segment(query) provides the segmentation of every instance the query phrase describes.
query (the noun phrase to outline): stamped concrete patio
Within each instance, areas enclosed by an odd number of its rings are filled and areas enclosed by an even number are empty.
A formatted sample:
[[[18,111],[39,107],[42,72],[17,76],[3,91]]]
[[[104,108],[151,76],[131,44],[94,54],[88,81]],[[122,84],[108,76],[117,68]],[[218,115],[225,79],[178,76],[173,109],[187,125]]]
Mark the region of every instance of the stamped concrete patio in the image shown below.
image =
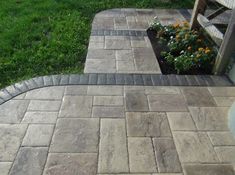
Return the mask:
[[[16,97],[0,106],[0,175],[23,175],[79,175],[114,174],[125,174],[166,175],[234,175],[233,166],[235,162],[235,140],[229,131],[227,114],[228,110],[235,98],[235,87],[213,87],[209,88],[203,87],[175,87],[121,86],[88,86],[69,86],[49,87],[33,90]]]
[[[164,24],[171,24],[177,21],[185,21],[186,19],[179,10],[175,10],[133,9],[113,9],[98,13],[95,17],[92,26],[92,32],[90,39],[84,73],[161,73],[159,66],[146,31],[155,17],[158,16],[159,20]],[[190,15],[186,9],[185,12],[189,15]]]
[[[185,10],[158,10],[116,9],[99,13],[94,19],[93,26],[85,68],[85,72],[95,74],[73,75],[57,75],[34,78],[8,87],[0,91],[0,175],[112,175],[116,174],[123,175],[234,175],[235,159],[235,140],[229,130],[228,125],[228,111],[235,99],[235,89],[225,77],[199,76],[178,77],[174,76],[162,76],[145,31],[150,19],[157,14],[164,23],[174,22],[177,18],[181,20],[188,19],[189,12]],[[134,73],[132,74],[96,74],[97,73]],[[176,84],[182,86],[163,86]],[[67,84],[81,84],[71,86]],[[146,86],[137,86],[139,83]],[[107,85],[97,85],[102,83]]]

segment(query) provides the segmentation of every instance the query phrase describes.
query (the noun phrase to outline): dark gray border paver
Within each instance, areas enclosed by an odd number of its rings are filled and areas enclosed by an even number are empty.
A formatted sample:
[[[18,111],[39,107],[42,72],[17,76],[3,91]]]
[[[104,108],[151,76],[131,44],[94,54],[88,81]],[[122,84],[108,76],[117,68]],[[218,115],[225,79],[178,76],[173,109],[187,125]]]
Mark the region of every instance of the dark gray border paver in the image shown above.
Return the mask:
[[[16,96],[31,90],[43,87],[53,86],[74,85],[129,85],[136,86],[134,85],[149,86],[207,86],[205,87],[213,86],[217,87],[230,86],[235,86],[226,76],[202,75],[173,75],[151,74],[109,74],[103,73],[101,74],[82,74],[60,75],[53,75],[41,77],[37,77],[24,81],[15,84],[7,87],[1,90],[0,91],[0,104],[1,104],[11,99]]]

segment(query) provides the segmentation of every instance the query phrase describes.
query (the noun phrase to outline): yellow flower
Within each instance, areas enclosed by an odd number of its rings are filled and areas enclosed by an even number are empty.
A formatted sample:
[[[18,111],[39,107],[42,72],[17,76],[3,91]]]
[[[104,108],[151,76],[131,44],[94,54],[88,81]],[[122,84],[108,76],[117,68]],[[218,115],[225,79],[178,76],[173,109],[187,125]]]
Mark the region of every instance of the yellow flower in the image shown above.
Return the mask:
[[[205,49],[203,48],[199,48],[198,51],[203,51]]]
[[[196,55],[197,59],[198,58],[202,56],[199,54]]]
[[[189,34],[186,34],[185,37],[185,39],[188,39],[189,38]]]
[[[203,40],[199,39],[198,38],[197,42],[201,42]]]
[[[206,49],[205,52],[207,54],[211,52],[210,49]]]

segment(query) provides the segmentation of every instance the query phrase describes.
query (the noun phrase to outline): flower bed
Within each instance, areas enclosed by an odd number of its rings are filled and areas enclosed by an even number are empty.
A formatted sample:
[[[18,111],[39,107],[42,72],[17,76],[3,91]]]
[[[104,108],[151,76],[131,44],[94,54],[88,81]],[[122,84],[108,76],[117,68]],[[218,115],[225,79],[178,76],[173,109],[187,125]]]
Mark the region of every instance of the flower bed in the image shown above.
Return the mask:
[[[213,42],[209,39],[203,31],[190,30],[188,22],[178,23],[173,25],[163,26],[157,19],[153,22],[148,30],[148,35],[150,39],[157,58],[163,74],[211,74],[213,66],[215,61],[216,53],[217,52]]]

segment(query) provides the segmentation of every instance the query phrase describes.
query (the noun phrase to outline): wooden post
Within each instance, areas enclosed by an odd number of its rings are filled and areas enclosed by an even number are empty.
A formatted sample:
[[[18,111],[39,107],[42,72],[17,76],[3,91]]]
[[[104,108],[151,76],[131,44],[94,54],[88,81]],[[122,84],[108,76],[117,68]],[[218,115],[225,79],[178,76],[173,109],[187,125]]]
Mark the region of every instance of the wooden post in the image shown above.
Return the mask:
[[[218,74],[216,75],[222,74],[226,71],[226,67],[227,67],[229,62],[231,58],[233,53],[235,53],[235,7],[232,12],[232,15],[226,32],[221,46],[218,53],[216,60],[216,62],[214,68],[214,74]]]
[[[206,8],[207,4],[207,0],[196,0],[192,14],[192,16],[190,24],[190,28],[193,29],[194,29],[200,26],[197,21],[197,17],[199,13],[203,15],[204,15]]]

